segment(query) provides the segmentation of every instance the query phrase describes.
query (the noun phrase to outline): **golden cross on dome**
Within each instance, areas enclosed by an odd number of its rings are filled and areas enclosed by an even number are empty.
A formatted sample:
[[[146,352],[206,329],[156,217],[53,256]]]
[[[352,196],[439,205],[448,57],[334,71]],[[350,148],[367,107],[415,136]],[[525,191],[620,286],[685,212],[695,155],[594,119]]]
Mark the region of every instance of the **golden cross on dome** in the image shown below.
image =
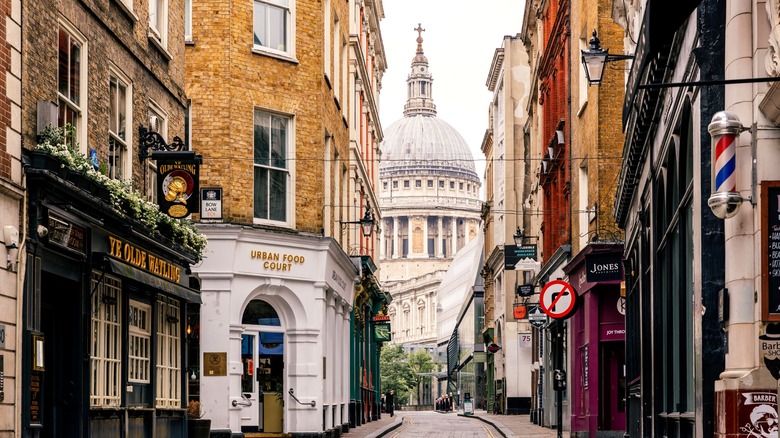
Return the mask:
[[[421,23],[418,23],[418,27],[415,29],[413,30],[418,32],[418,38],[421,38],[421,33],[426,30],[425,29],[421,27]]]

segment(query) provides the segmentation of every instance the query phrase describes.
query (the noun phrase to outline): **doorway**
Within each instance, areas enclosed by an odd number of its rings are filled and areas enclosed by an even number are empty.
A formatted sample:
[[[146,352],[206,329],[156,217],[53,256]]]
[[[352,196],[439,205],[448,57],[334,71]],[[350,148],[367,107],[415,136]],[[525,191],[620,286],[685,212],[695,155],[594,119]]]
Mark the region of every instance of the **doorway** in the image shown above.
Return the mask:
[[[621,342],[603,342],[601,346],[601,367],[599,373],[600,388],[599,401],[599,430],[626,430],[626,404],[625,399],[626,395],[625,376],[625,344]]]
[[[41,437],[67,437],[84,436],[82,424],[82,407],[84,400],[81,366],[82,355],[79,311],[81,299],[80,284],[75,281],[44,272],[41,285],[41,336],[35,336],[33,350],[37,352],[42,344],[42,357],[36,352],[34,361],[42,359],[43,367],[38,366],[33,372],[37,375],[36,379],[42,383],[42,426]]]
[[[246,328],[242,335],[241,356],[243,367],[241,382],[241,392],[243,397],[251,401],[251,405],[246,405],[242,408],[241,419],[242,432],[283,433],[284,405],[284,334],[278,314],[267,302],[253,299],[247,307],[241,320]]]

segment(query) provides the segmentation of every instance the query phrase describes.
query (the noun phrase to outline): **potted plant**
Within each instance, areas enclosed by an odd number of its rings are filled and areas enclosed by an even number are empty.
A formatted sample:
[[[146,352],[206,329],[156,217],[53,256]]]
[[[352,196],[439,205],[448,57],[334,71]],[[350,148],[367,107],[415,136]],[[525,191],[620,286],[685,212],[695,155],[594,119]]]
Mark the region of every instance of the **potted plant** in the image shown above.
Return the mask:
[[[189,402],[187,408],[188,438],[209,438],[211,420],[202,418],[204,414],[201,409],[201,405],[199,401],[194,400]]]

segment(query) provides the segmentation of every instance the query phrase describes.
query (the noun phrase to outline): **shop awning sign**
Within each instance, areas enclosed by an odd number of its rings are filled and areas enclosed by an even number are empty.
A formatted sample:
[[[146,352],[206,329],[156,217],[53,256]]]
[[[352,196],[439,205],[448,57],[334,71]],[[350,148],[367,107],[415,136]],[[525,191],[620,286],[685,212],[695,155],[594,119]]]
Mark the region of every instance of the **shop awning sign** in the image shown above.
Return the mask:
[[[537,244],[525,244],[521,245],[504,245],[505,265],[505,270],[513,270],[517,269],[532,270],[536,263],[537,255]]]
[[[557,319],[564,319],[570,317],[575,311],[577,299],[577,295],[572,286],[567,282],[560,280],[554,280],[547,283],[542,290],[540,296],[540,306],[545,313],[552,318]]]

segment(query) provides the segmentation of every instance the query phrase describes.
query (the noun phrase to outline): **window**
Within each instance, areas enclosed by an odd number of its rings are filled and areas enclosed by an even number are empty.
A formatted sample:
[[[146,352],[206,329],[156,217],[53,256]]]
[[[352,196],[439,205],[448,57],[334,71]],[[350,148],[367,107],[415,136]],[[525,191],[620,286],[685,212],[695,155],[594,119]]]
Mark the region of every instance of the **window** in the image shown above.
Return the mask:
[[[427,187],[429,188],[433,188],[433,180],[428,180],[427,183]]]
[[[459,184],[459,189],[462,190],[463,190],[463,187],[464,185],[461,181]]]
[[[454,181],[450,181],[450,189],[454,189],[455,187],[455,183]]]
[[[292,13],[291,4],[294,0],[256,0],[254,3],[254,18],[253,41],[255,48],[269,49],[272,51],[288,54],[292,53],[290,46],[290,35],[293,34],[290,28],[292,21],[291,17]]]
[[[192,34],[192,0],[185,0],[184,33],[185,41],[189,42],[193,41]]]
[[[415,186],[416,188],[420,188],[422,187],[421,180],[415,180]]]
[[[586,75],[582,69],[579,69],[578,72],[579,77],[578,86],[578,103],[579,105],[578,109],[578,113],[582,111],[586,104],[588,99],[588,90],[589,86]],[[589,50],[588,37],[588,33],[587,29],[583,29],[582,34],[579,40],[579,45],[581,50]]]
[[[156,408],[179,408],[181,404],[181,361],[182,355],[180,337],[181,306],[177,300],[160,296],[157,301],[157,347],[156,404]]]
[[[130,82],[128,78],[112,68],[109,80],[109,136],[108,177],[123,180],[129,178],[130,159],[128,151],[128,146],[131,142],[129,125],[131,108]]]
[[[91,331],[92,335],[90,351],[90,407],[110,407],[121,406],[121,354],[122,348],[121,335],[121,280],[101,272],[93,271],[92,275],[91,314]]]
[[[154,101],[150,101],[148,115],[149,129],[160,134],[167,143],[167,114]],[[157,204],[157,168],[155,160],[147,159],[146,184],[146,195],[148,200],[153,203]]]
[[[392,187],[395,189],[399,188],[398,187],[398,181],[393,181],[392,183]]]
[[[291,177],[288,165],[288,156],[292,156],[291,146],[293,143],[290,137],[292,131],[291,118],[286,116],[256,110],[254,117],[254,218],[260,220],[282,222],[288,222],[288,205],[293,204],[287,199],[291,192]]]
[[[72,131],[66,133],[68,145],[76,143],[83,145],[82,153],[86,152],[84,110],[86,106],[86,75],[82,74],[86,65],[86,39],[74,28],[61,21],[59,29],[58,70],[58,127],[72,126]]]
[[[404,180],[403,185],[404,188],[409,188],[410,186],[409,180]]]
[[[439,188],[445,188],[445,182],[443,180],[439,180]]]
[[[387,181],[383,182],[383,189],[386,190],[387,190],[388,186],[387,182],[385,182]]]
[[[151,323],[150,319],[151,307],[146,304],[131,300],[129,307],[129,316],[128,325],[129,329],[128,350],[128,381],[136,383],[150,383],[151,335]]]
[[[164,48],[167,42],[167,0],[149,0],[149,24],[151,34]]]

